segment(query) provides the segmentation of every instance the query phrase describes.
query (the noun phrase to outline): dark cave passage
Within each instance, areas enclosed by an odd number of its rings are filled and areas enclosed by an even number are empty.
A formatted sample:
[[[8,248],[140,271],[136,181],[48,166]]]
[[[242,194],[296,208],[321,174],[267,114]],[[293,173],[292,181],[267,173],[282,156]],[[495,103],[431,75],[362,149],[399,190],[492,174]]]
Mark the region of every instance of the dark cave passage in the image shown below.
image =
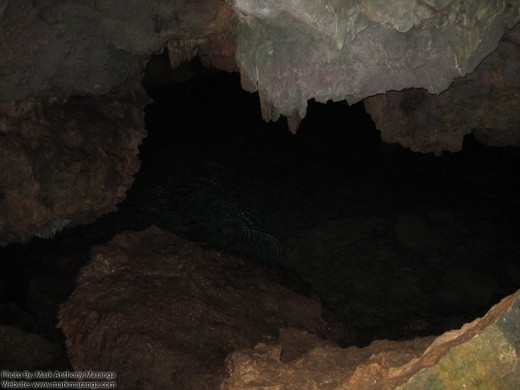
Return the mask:
[[[485,313],[494,302],[518,289],[520,280],[518,260],[520,256],[518,220],[520,183],[520,154],[518,150],[484,147],[468,136],[462,152],[436,156],[413,153],[398,146],[384,144],[361,103],[350,107],[344,103],[310,104],[308,114],[296,136],[286,132],[284,120],[269,124],[261,120],[258,96],[241,91],[237,74],[214,74],[199,77],[187,84],[152,87],[149,92],[156,102],[148,107],[147,124],[150,134],[143,147],[143,175],[148,169],[161,179],[156,182],[162,210],[155,223],[169,230],[179,215],[170,214],[172,191],[182,204],[174,207],[177,211],[186,207],[186,216],[179,219],[200,219],[174,228],[189,238],[252,260],[258,260],[286,268],[302,278],[325,305],[356,331],[360,345],[378,338],[396,339],[441,333],[459,326]],[[185,185],[191,196],[179,197]],[[279,256],[273,248],[271,237],[277,241]]]
[[[363,345],[380,338],[398,339],[443,333],[483,314],[501,298],[520,288],[520,152],[512,148],[486,148],[467,136],[463,151],[438,157],[413,153],[395,145],[383,144],[362,104],[310,103],[308,113],[296,135],[289,134],[283,119],[276,123],[262,122],[257,95],[242,91],[238,74],[210,73],[195,75],[189,82],[146,87],[154,102],[145,109],[148,135],[141,148],[142,167],[119,212],[104,217],[95,223],[60,233],[52,240],[35,239],[32,243],[0,248],[3,270],[0,285],[0,321],[60,341],[61,334],[54,329],[57,307],[73,291],[76,272],[87,260],[90,246],[107,241],[123,230],[142,230],[153,223],[207,247],[223,250],[250,261],[288,270],[286,284],[294,285],[295,274],[301,281],[300,290],[319,296],[325,306],[357,333],[356,344]]]

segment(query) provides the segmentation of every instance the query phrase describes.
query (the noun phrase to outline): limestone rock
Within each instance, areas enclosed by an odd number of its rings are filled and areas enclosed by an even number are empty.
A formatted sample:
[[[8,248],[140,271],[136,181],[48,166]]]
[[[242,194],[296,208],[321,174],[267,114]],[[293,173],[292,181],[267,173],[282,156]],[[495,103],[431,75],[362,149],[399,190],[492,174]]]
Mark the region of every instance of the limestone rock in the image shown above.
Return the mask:
[[[320,102],[346,100],[350,103],[388,91],[414,87],[427,89],[430,93],[439,93],[447,89],[453,79],[471,73],[486,55],[495,49],[504,32],[519,21],[518,2],[500,1],[427,1],[401,0],[397,2],[374,1],[278,0],[230,0],[239,18],[236,59],[241,72],[243,87],[251,91],[259,90],[264,120],[276,120],[280,115],[304,117],[308,100],[313,98]]]
[[[463,78],[456,79],[447,91],[437,96],[430,94],[424,90],[415,89],[399,92],[393,92],[368,98],[364,101],[366,109],[372,117],[384,141],[390,143],[398,143],[415,151],[441,153],[445,151],[461,151],[464,136],[474,130],[475,138],[486,144],[496,146],[520,145],[520,112],[517,108],[520,102],[518,97],[520,93],[520,44],[514,40],[515,31],[520,31],[518,26],[502,40],[497,49],[482,62],[473,73]]]
[[[115,205],[121,201],[133,181],[133,176],[139,168],[138,147],[145,134],[142,108],[146,99],[140,91],[124,85],[121,89],[103,97],[95,96],[75,97],[64,101],[41,99],[36,99],[0,104],[0,112],[5,115],[0,118],[0,216],[0,245],[12,242],[25,242],[33,237],[50,238],[63,229],[91,222],[101,215],[115,210]]]
[[[225,356],[235,349],[251,347],[259,342],[273,341],[282,327],[297,327],[324,337],[334,332],[321,316],[321,306],[318,300],[300,296],[265,278],[259,272],[240,261],[217,252],[207,251],[172,234],[163,232],[155,227],[140,233],[127,232],[117,236],[106,245],[97,247],[92,254],[92,260],[80,273],[75,291],[60,311],[60,326],[66,337],[66,344],[74,370],[116,371],[120,388],[165,389],[216,389],[223,378]]]
[[[421,338],[411,341],[376,341],[366,348],[349,347],[345,349],[324,345],[312,345],[306,353],[288,363],[282,360],[284,345],[280,344],[273,345],[259,344],[253,349],[242,350],[230,354],[226,360],[227,376],[221,390],[246,390],[275,389],[280,390],[313,389],[385,390],[394,389],[444,389],[467,388],[512,389],[520,387],[520,291],[502,300],[492,308],[485,316],[465,325],[461,329],[448,332],[436,338]]]
[[[108,94],[113,87],[121,84],[127,79],[141,72],[148,57],[153,53],[160,51],[169,41],[176,42],[192,39],[205,45],[212,33],[224,33],[230,20],[229,6],[222,0],[184,0],[175,2],[130,0],[106,1],[51,0],[37,1],[23,0],[4,2],[0,9],[0,68],[0,82],[2,86],[0,101],[22,100],[30,96],[63,96],[91,94]],[[218,56],[215,61],[207,60],[213,64],[218,64],[226,53],[221,50],[207,48],[202,51],[209,56],[212,51]]]
[[[143,135],[143,101],[121,101],[114,90],[121,90],[132,82],[139,83],[149,56],[168,47],[172,67],[199,54],[203,64],[231,71],[237,69],[234,59],[236,30],[230,6],[222,0],[165,2],[161,0],[147,1],[81,1],[75,0],[9,1],[0,4],[0,188],[0,245],[12,242],[24,242],[33,237],[50,238],[63,229],[90,222],[101,215],[113,210],[133,181],[132,176],[138,169],[137,148]],[[143,94],[133,86],[130,93]]]
[[[400,0],[396,2],[357,0],[216,0],[167,2],[160,0],[144,2],[138,0],[109,2],[68,0],[20,1],[4,1],[0,9],[0,84],[0,101],[18,101],[37,96],[65,98],[73,95],[106,94],[129,78],[142,73],[149,57],[167,48],[172,67],[198,55],[205,66],[241,72],[243,88],[259,92],[263,118],[274,121],[281,115],[287,115],[290,131],[295,132],[306,112],[307,101],[313,98],[319,102],[346,100],[350,103],[390,91],[419,88],[438,94],[446,90],[455,78],[468,75],[495,49],[504,32],[518,24],[520,18],[519,5],[517,0],[477,1],[438,0],[434,1]],[[450,93],[439,107],[429,101],[434,98],[424,92],[412,91],[404,97],[389,95],[389,103],[382,97],[373,98],[368,107],[387,141],[398,142],[415,150],[436,152],[460,149],[463,136],[475,127],[477,138],[491,145],[519,144],[517,105],[517,55],[505,48],[500,54],[500,67],[494,67],[475,83],[474,76],[455,83],[459,92]],[[391,108],[403,100],[408,109],[419,108],[418,117],[396,128]],[[449,115],[431,128],[429,120],[441,116],[430,111],[443,110],[449,106]],[[48,222],[51,230],[67,224],[62,218]],[[512,47],[518,43],[516,32],[506,36]],[[474,87],[459,87],[469,80]],[[452,113],[453,101],[460,112]]]
[[[452,388],[468,388],[475,387],[495,389],[514,389],[520,387],[520,291],[513,295],[503,299],[500,303],[492,307],[485,317],[476,320],[457,331],[449,332],[437,338],[423,356],[424,368],[411,377],[407,383],[402,385],[399,389]],[[434,362],[427,361],[427,357]]]

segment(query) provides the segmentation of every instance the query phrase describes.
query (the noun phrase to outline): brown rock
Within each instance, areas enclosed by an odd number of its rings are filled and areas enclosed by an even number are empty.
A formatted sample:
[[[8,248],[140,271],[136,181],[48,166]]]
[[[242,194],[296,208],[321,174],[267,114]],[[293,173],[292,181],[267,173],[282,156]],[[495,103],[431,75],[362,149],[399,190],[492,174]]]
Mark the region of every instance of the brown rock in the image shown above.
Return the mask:
[[[93,250],[91,262],[82,270],[78,278],[76,290],[60,310],[60,325],[66,337],[66,344],[74,370],[116,371],[120,388],[134,388],[139,385],[141,389],[216,389],[223,378],[225,356],[236,349],[251,347],[259,342],[268,342],[277,338],[279,329],[287,326],[296,327],[324,336],[328,334],[327,324],[321,317],[321,306],[319,301],[298,295],[266,279],[259,273],[239,260],[217,252],[203,250],[198,246],[156,228],[139,233],[127,232],[116,237],[106,245],[97,247]]]
[[[219,34],[225,31],[230,20],[231,8],[224,0],[188,0],[177,2],[158,0],[146,2],[139,0],[112,1],[108,2],[86,1],[33,2],[29,0],[21,0],[15,3],[0,5],[0,40],[1,62],[0,82],[3,87],[0,91],[0,101],[18,101],[33,96],[54,96],[65,97],[73,95],[98,94],[107,94],[115,87],[142,72],[149,56],[160,51],[169,41],[202,40],[214,34]],[[222,53],[210,49],[203,52],[211,63],[219,64]],[[216,56],[215,60],[210,59],[213,52]]]
[[[376,341],[366,348],[351,347],[343,349],[327,345],[323,342],[309,343],[309,351],[295,359],[284,363],[282,357],[284,342],[279,345],[258,344],[254,349],[241,350],[230,354],[226,360],[227,376],[221,390],[300,389],[316,389],[381,390],[398,388],[407,389],[451,389],[462,388],[515,389],[520,387],[519,331],[520,313],[520,291],[496,304],[483,318],[477,319],[458,330],[448,332],[437,338],[430,337],[407,341]]]
[[[132,175],[139,170],[138,147],[145,133],[144,128],[142,106],[146,100],[131,84],[105,97],[88,96],[71,98],[62,102],[55,100],[32,99],[21,102],[0,104],[0,111],[6,116],[0,120],[0,216],[0,246],[12,242],[25,242],[33,237],[50,238],[62,229],[94,221],[99,216],[115,210],[115,205],[121,201],[133,181]]]
[[[501,41],[497,49],[486,58],[482,62],[472,74],[455,80],[448,90],[439,95],[433,95],[422,89],[411,89],[399,92],[390,92],[365,99],[364,104],[379,130],[384,141],[390,143],[398,143],[415,151],[440,154],[444,151],[461,151],[464,136],[474,131],[476,139],[486,144],[495,146],[520,145],[520,136],[518,130],[520,123],[520,112],[517,108],[519,104],[520,78],[520,47],[514,39],[514,31],[520,30],[518,26]]]
[[[382,381],[388,368],[401,365],[415,358],[419,357],[434,338],[426,338],[408,342],[377,341],[365,348],[353,347],[342,349],[329,345],[323,342],[307,351],[304,355],[287,363],[283,362],[281,358],[283,348],[279,345],[258,344],[253,350],[243,350],[230,354],[226,360],[226,365],[228,376],[222,386],[222,390],[271,389],[284,390],[309,389],[383,389]],[[372,383],[382,387],[370,387]]]

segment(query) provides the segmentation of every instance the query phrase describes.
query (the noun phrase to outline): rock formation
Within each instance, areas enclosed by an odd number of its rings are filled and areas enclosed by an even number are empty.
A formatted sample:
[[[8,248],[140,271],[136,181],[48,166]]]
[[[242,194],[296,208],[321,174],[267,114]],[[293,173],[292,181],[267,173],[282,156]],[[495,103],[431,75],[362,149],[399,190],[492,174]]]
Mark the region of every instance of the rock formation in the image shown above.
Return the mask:
[[[518,37],[520,26],[505,35],[495,51],[484,59],[474,72],[462,78],[455,79],[449,89],[437,96],[433,95],[422,89],[411,89],[400,92],[393,92],[368,98],[363,102],[381,132],[382,139],[390,143],[398,143],[415,151],[441,153],[445,151],[461,151],[464,136],[473,132],[476,138],[484,144],[497,146],[520,145],[520,112],[517,108],[519,103],[520,89],[520,41]]]
[[[512,27],[519,21],[518,1],[499,1],[490,3],[486,1],[426,1],[404,0],[392,3],[381,1],[340,1],[282,0],[244,1],[236,0],[231,2],[238,15],[237,60],[242,76],[243,86],[246,90],[259,91],[263,115],[266,120],[277,120],[280,115],[304,117],[308,100],[313,98],[320,102],[346,100],[353,103],[367,97],[393,90],[401,90],[412,87],[425,89],[436,94],[446,90],[454,78],[470,74],[484,58],[495,49],[505,30]]]
[[[139,170],[138,147],[145,134],[143,127],[143,112],[136,107],[136,96],[125,92],[116,91],[108,96],[97,96],[73,97],[62,101],[41,98],[0,104],[0,110],[4,115],[0,120],[0,215],[0,246],[12,242],[25,242],[34,237],[51,238],[62,229],[92,222],[100,215],[115,210],[115,205],[124,199],[125,191],[133,181],[132,175]]]
[[[91,260],[80,273],[75,291],[60,311],[60,326],[66,337],[66,343],[72,366],[78,371],[112,371],[117,373],[118,385],[122,388],[215,390],[223,377],[225,356],[231,351],[276,339],[279,329],[287,326],[299,328],[337,341],[348,336],[343,328],[327,322],[322,317],[320,301],[299,295],[267,279],[260,268],[256,269],[219,252],[207,251],[170,233],[163,232],[155,227],[144,232],[120,234],[106,245],[97,247],[93,252]]]
[[[117,169],[118,179],[104,185],[112,194],[81,189],[74,200],[66,200],[46,189],[38,170],[47,171],[48,158],[43,152],[36,155],[20,146],[20,129],[47,126],[46,143],[60,145],[59,132],[68,132],[79,110],[89,112],[86,107],[73,108],[72,103],[79,95],[91,99],[104,94],[121,106],[106,111],[107,120],[136,118],[128,104],[142,111],[143,99],[121,99],[112,94],[115,88],[135,91],[135,86],[127,80],[139,80],[151,55],[167,50],[172,68],[198,55],[204,65],[241,73],[243,87],[250,91],[258,90],[264,119],[272,121],[286,114],[290,131],[296,131],[306,113],[307,101],[313,98],[319,102],[347,100],[349,104],[374,95],[411,88],[424,88],[402,94],[393,92],[386,97],[377,96],[366,103],[385,139],[421,151],[459,150],[463,135],[475,129],[478,140],[495,145],[518,144],[518,131],[517,96],[518,30],[510,31],[496,54],[475,73],[454,83],[453,91],[434,97],[448,88],[454,79],[467,76],[496,48],[505,31],[515,26],[520,18],[518,1],[425,1],[405,0],[390,4],[380,1],[324,1],[297,0],[229,1],[217,0],[168,2],[51,0],[37,1],[4,1],[0,9],[0,84],[2,151],[0,165],[9,167],[17,160],[18,185],[8,178],[0,183],[1,212],[11,215],[0,225],[0,243],[27,241],[31,236],[49,237],[59,230],[87,222],[108,212],[123,196],[137,167],[136,162],[130,163],[135,153],[131,146],[123,158],[127,167]],[[53,165],[59,185],[91,187],[98,184],[90,177],[93,165],[89,158],[78,163],[79,153],[72,147],[69,153],[56,157]],[[104,157],[99,160],[98,170],[110,172],[115,162]],[[137,118],[126,124],[139,132],[143,126]],[[49,118],[49,112],[62,112],[63,121]],[[29,200],[23,202],[17,198],[19,191],[29,193]],[[396,104],[403,108],[400,117],[394,117]],[[24,130],[21,137],[29,142],[33,136]],[[77,173],[63,172],[73,163]],[[141,135],[131,135],[133,146]],[[466,120],[475,110],[481,114]],[[394,125],[402,116],[404,125]]]
[[[227,377],[222,386],[221,390],[255,390],[274,388],[281,390],[298,389],[345,389],[354,390],[427,389],[483,388],[496,389],[514,389],[520,386],[520,369],[519,349],[520,331],[518,326],[520,311],[520,292],[506,298],[492,308],[485,316],[465,325],[461,329],[448,332],[436,338],[420,338],[410,341],[377,341],[365,348],[352,347],[344,349],[336,348],[316,339],[311,335],[291,332],[280,338],[279,343],[273,345],[259,344],[253,349],[242,350],[229,355],[226,360]],[[284,351],[294,345],[294,339],[305,347],[289,359],[284,359]]]
[[[516,0],[259,0],[3,0],[0,6],[0,246],[54,236],[61,231],[91,222],[112,211],[123,200],[140,165],[138,147],[146,134],[142,111],[148,101],[141,83],[145,71],[156,72],[150,56],[163,54],[162,68],[175,67],[197,56],[203,66],[240,73],[242,88],[259,94],[262,117],[270,122],[286,115],[289,130],[294,133],[304,124],[309,100],[358,102],[362,100],[385,140],[421,152],[459,151],[465,136],[472,133],[479,142],[502,147],[520,145],[520,2]],[[117,369],[121,387],[132,388],[216,388],[224,376],[224,360],[227,353],[261,344],[256,349],[237,352],[227,359],[228,376],[224,388],[259,388],[252,381],[274,388],[334,388],[344,386],[423,388],[425,384],[443,386],[447,378],[462,387],[461,379],[435,370],[458,368],[469,361],[468,370],[482,367],[481,353],[489,355],[485,369],[468,374],[487,386],[518,387],[518,295],[507,298],[482,319],[434,341],[430,338],[400,343],[375,342],[367,350],[343,349],[320,338],[351,340],[348,331],[327,328],[318,299],[297,295],[263,277],[261,272],[232,257],[208,251],[154,228],[144,233],[126,233],[94,251],[93,259],[80,275],[77,290],[61,310],[61,322],[74,369]],[[235,248],[261,236],[247,212],[230,200],[202,193],[204,202],[214,199],[223,213],[232,210],[234,221],[230,228],[215,223],[211,233]],[[430,241],[414,240],[426,230],[410,231],[409,226],[425,227],[418,221],[396,221],[393,232],[401,245],[413,252]],[[436,298],[447,301],[469,270],[459,263],[439,283]],[[518,264],[498,259],[512,286],[519,277]],[[470,181],[498,183],[496,177],[483,178],[477,163]],[[48,363],[56,353],[43,341],[41,362]],[[498,288],[492,281],[480,293],[490,302]],[[473,292],[463,289],[452,305],[459,308]],[[350,359],[360,367],[337,365],[338,357]],[[364,189],[372,201],[380,195],[375,188]],[[178,220],[157,212],[156,222]],[[265,242],[276,252],[279,243],[265,236]],[[19,361],[33,368],[38,364],[24,356]],[[281,332],[278,345],[274,344],[281,327],[302,328]],[[32,335],[3,332],[9,334],[32,341]],[[179,190],[175,183],[165,189],[172,195]],[[308,368],[317,364],[325,370],[317,374]],[[505,200],[498,208],[518,204]],[[403,270],[403,280],[416,286]],[[196,205],[197,193],[189,193]],[[499,251],[490,250],[488,260]],[[324,369],[336,367],[332,375]]]
[[[114,210],[133,181],[132,176],[139,168],[137,147],[145,134],[142,111],[147,101],[140,83],[145,65],[150,55],[168,48],[172,67],[198,54],[206,65],[236,71],[233,58],[235,35],[230,7],[222,0],[186,1],[176,4],[160,1],[40,1],[4,1],[0,6],[0,145],[0,246],[12,242],[24,242],[33,237],[51,237],[62,229],[91,222],[102,215]]]

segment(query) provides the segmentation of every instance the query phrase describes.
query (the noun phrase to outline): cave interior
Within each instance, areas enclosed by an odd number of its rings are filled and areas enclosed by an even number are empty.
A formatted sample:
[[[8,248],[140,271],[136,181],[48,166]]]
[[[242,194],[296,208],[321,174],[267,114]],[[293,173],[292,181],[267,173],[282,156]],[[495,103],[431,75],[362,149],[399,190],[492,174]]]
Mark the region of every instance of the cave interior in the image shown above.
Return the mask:
[[[30,243],[13,243],[1,249],[0,312],[2,325],[12,325],[63,344],[63,336],[55,324],[58,309],[74,289],[77,272],[88,261],[91,248],[126,230],[144,230],[153,224],[207,248],[229,253],[251,263],[278,269],[278,282],[299,293],[318,297],[325,308],[352,330],[352,337],[343,341],[343,346],[364,346],[377,339],[401,340],[440,334],[481,316],[496,302],[520,288],[520,151],[513,147],[492,147],[481,144],[471,135],[466,136],[461,152],[446,152],[441,155],[413,152],[399,145],[384,143],[361,102],[349,106],[346,102],[309,103],[308,113],[296,134],[288,133],[286,121],[268,122],[262,120],[258,95],[241,89],[239,74],[205,69],[196,58],[174,69],[169,81],[158,83],[148,72],[143,82],[151,101],[144,110],[147,135],[140,147],[141,168],[117,212],[103,216],[93,223],[58,232],[52,239],[34,238]],[[66,356],[46,367],[70,368]],[[155,56],[151,61],[167,61],[165,54]]]

